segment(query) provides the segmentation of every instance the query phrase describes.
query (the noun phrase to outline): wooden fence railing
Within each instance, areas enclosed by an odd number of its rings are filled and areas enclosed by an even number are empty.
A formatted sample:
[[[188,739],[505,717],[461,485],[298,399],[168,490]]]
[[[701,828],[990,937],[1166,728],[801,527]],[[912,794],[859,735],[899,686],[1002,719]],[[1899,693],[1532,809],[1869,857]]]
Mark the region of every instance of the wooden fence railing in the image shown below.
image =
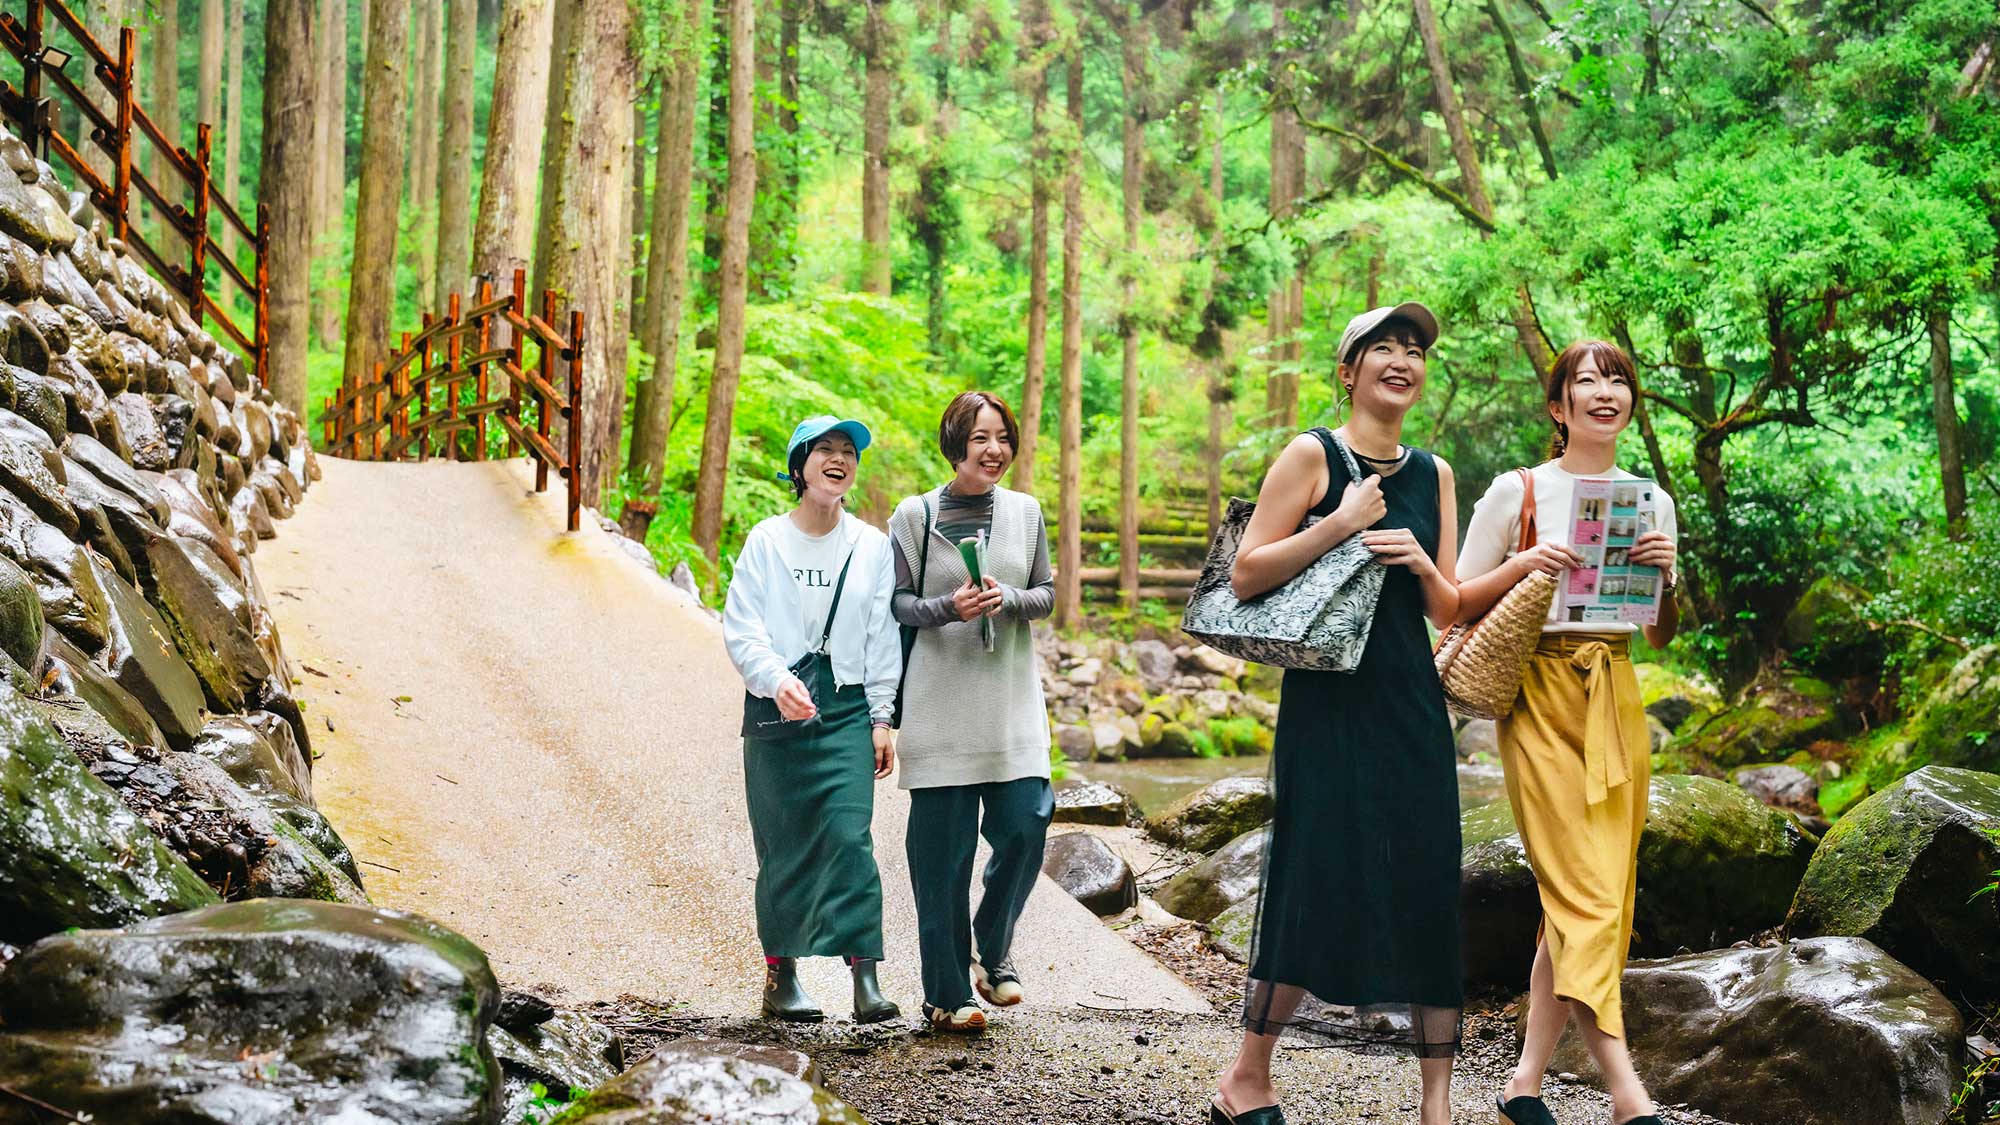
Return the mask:
[[[65,0],[25,0],[25,18],[0,13],[0,43],[22,66],[21,86],[0,82],[0,110],[37,155],[69,170],[96,208],[110,220],[117,237],[184,301],[197,326],[213,324],[244,352],[260,385],[268,382],[267,344],[269,223],[263,205],[255,207],[255,229],[211,178],[210,123],[198,123],[193,154],[167,135],[135,99],[136,33],[132,27],[120,28],[115,51],[100,44]],[[181,254],[151,244],[133,222],[134,188],[186,247]],[[65,104],[90,127],[90,145],[103,157],[103,169],[56,131],[56,122]],[[253,321],[247,333],[221,301],[209,295],[208,275],[213,265],[223,297],[232,283],[251,303]],[[225,254],[210,230],[218,222],[236,230],[254,255],[248,271]],[[77,57],[48,34],[51,15],[89,67],[86,78],[72,78],[65,69]],[[149,153],[163,163],[174,183],[154,183],[142,168]]]
[[[566,332],[558,329],[555,292],[544,290],[539,314],[529,311],[525,270],[515,271],[511,294],[495,297],[491,283],[482,281],[469,309],[454,292],[442,316],[425,313],[420,332],[403,334],[398,348],[364,380],[346,379],[337,395],[327,398],[322,415],[327,450],[357,460],[420,460],[435,456],[459,460],[483,460],[492,452],[535,459],[537,492],[545,490],[552,469],[566,482],[569,531],[579,528],[581,504],[581,365],[584,319],[581,310],[570,310]],[[488,418],[496,422],[505,446],[489,448]],[[562,447],[553,441],[552,422],[559,417],[565,422]]]

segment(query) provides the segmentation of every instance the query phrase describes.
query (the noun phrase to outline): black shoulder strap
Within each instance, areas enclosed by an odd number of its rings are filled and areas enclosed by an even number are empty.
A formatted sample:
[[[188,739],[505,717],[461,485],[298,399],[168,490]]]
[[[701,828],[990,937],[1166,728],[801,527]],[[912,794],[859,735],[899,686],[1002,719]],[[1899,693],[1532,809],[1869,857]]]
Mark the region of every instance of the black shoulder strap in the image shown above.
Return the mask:
[[[923,527],[920,539],[919,566],[915,593],[920,600],[926,596],[925,589],[927,573],[928,548],[932,533],[934,515],[929,493],[920,496],[925,514]]]
[[[1334,437],[1328,427],[1313,427],[1309,432],[1321,442],[1329,474],[1329,489],[1331,494],[1335,489],[1334,482],[1339,481],[1345,469],[1339,458]],[[1359,480],[1350,474],[1349,480]]]
[[[854,552],[852,547],[839,573],[821,638],[819,640],[816,651],[825,652],[841,599],[845,580]]]

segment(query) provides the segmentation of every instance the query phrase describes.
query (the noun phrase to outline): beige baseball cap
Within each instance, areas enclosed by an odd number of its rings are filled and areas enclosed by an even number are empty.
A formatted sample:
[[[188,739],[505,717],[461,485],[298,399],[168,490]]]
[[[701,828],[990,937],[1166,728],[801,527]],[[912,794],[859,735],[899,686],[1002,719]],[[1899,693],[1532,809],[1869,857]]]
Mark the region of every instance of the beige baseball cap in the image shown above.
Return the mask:
[[[1349,362],[1350,354],[1360,341],[1391,317],[1405,318],[1416,326],[1421,336],[1420,344],[1427,350],[1434,344],[1439,334],[1436,318],[1424,305],[1414,302],[1407,302],[1391,307],[1379,307],[1357,315],[1350,320],[1340,338],[1336,354],[1337,362]]]

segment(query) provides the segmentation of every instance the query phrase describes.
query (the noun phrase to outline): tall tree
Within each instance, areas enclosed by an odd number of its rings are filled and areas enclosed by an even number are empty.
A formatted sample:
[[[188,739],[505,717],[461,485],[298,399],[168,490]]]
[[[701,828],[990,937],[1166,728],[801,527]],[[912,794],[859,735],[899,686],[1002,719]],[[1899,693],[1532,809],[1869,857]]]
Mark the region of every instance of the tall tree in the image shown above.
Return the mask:
[[[1476,147],[1467,126],[1446,55],[1437,16],[1429,0],[1411,0],[1424,47],[1440,117],[1444,123],[1454,158],[1460,171],[1464,197],[1471,208],[1486,220],[1481,236],[1491,232],[1495,211],[1485,184]],[[1542,328],[1526,284],[1517,286],[1513,321],[1521,347],[1539,377],[1545,377],[1553,365],[1554,353]]]
[[[701,73],[702,41],[707,19],[705,0],[684,0],[682,20],[673,27],[667,48],[659,119],[643,319],[639,335],[642,349],[653,358],[652,369],[637,382],[627,474],[639,484],[640,504],[629,505],[621,515],[622,525],[629,536],[643,541],[662,484],[666,445],[672,427],[681,319],[686,287],[690,205],[694,166],[693,143]]]
[[[1122,341],[1121,480],[1119,518],[1120,586],[1127,611],[1137,609],[1139,576],[1138,513],[1139,327],[1137,288],[1139,264],[1139,232],[1144,171],[1145,69],[1148,25],[1129,5],[1119,4],[1118,24],[1121,55],[1121,83],[1123,92],[1121,197],[1124,242],[1120,272],[1122,303],[1120,322]]]
[[[180,81],[178,64],[180,37],[177,0],[154,6],[157,15],[149,51],[151,96],[146,106],[154,122],[172,145],[193,148],[190,140],[182,135],[179,109]],[[175,166],[169,152],[157,152],[150,174],[154,184],[168,201],[181,200],[187,196],[186,181],[173,170]],[[153,240],[154,248],[172,259],[179,248],[162,234]],[[301,177],[310,173],[306,168],[300,168]],[[310,125],[310,118],[303,118],[301,124]],[[142,195],[134,188],[134,199]]]
[[[215,125],[221,122],[221,97],[224,47],[225,43],[223,0],[201,0],[199,15],[199,33],[197,79],[197,121]]]
[[[426,300],[434,294],[437,274],[437,261],[434,242],[439,214],[437,189],[440,160],[440,91],[443,69],[443,0],[420,0],[417,11],[415,44],[412,55],[414,85],[409,122],[411,136],[407,186],[412,224],[411,259],[418,281],[418,293]]]
[[[473,274],[490,280],[499,291],[509,288],[514,269],[527,267],[532,260],[536,227],[536,183],[540,168],[539,151],[546,115],[555,0],[507,0],[501,14],[477,219],[473,241]]]
[[[323,122],[319,212],[322,218],[320,257],[337,260],[345,206],[348,55],[348,13],[346,0],[326,0],[324,18]],[[321,271],[320,290],[314,301],[318,339],[328,348],[341,338],[343,305],[337,269]]]
[[[246,77],[244,59],[244,26],[248,19],[245,0],[235,0],[230,17],[225,19],[226,48],[225,52],[226,74],[223,117],[223,163],[219,175],[222,196],[242,212],[241,182],[243,137],[243,92]],[[225,221],[221,225],[222,237],[221,246],[224,256],[233,262],[238,262],[239,242],[234,225]]]
[[[693,511],[693,538],[712,563],[719,558],[724,493],[735,402],[744,345],[749,223],[754,204],[756,170],[752,94],[754,71],[754,0],[727,0],[730,105],[726,215],[718,290],[717,336]]]
[[[635,98],[632,110],[633,152],[629,190],[629,217],[627,225],[631,268],[628,272],[628,306],[635,326],[643,322],[641,303],[643,296],[642,267],[646,260],[645,243],[647,232],[645,157],[646,121],[644,104],[646,89],[655,85],[654,76],[648,73],[641,82],[640,96]]]
[[[940,370],[951,370],[952,362],[946,327],[946,277],[962,221],[952,140],[958,112],[952,82],[954,9],[950,0],[942,0],[931,15],[936,29],[930,60],[934,78],[934,114],[930,132],[915,170],[917,185],[907,209],[913,239],[924,254],[927,350]]]
[[[1281,223],[1296,215],[1296,202],[1304,193],[1305,150],[1304,135],[1293,100],[1297,93],[1289,0],[1276,0],[1273,6],[1272,58],[1277,94],[1270,121],[1270,215]],[[1296,427],[1298,415],[1299,365],[1303,356],[1299,335],[1303,326],[1303,269],[1296,267],[1284,275],[1270,293],[1267,309],[1268,358],[1273,367],[1266,383],[1266,408],[1271,424],[1286,430]]]
[[[1071,42],[1066,57],[1066,86],[1069,133],[1064,140],[1065,150],[1059,457],[1059,543],[1055,618],[1058,629],[1072,624],[1081,616],[1081,512],[1082,346],[1081,268],[1083,134],[1083,75],[1081,45]]]
[[[760,24],[757,37],[758,75],[755,129],[759,158],[757,211],[752,217],[749,282],[753,296],[767,300],[789,295],[797,252],[796,237],[800,157],[798,131],[800,0],[777,0],[777,20]]]
[[[1021,36],[1025,75],[1030,91],[1030,215],[1029,302],[1022,402],[1020,447],[1013,466],[1012,485],[1018,490],[1032,493],[1046,379],[1046,338],[1048,314],[1048,268],[1049,154],[1045,118],[1049,90],[1047,49],[1054,36],[1046,0],[1031,0],[1023,7]]]
[[[473,75],[477,33],[475,0],[446,0],[444,101],[440,158],[437,174],[438,223],[436,256],[437,272],[432,303],[442,310],[451,292],[472,293],[467,283],[471,251],[472,200],[472,149],[474,81]]]
[[[864,0],[865,14],[861,43],[864,68],[863,129],[862,231],[863,243],[862,284],[864,291],[886,295],[891,291],[893,262],[890,238],[890,198],[888,150],[897,65],[895,32],[887,11],[888,0]]]
[[[561,0],[556,13],[549,108],[542,175],[541,241],[546,242],[546,288],[555,290],[562,305],[582,310],[585,320],[582,400],[585,425],[580,482],[585,502],[595,505],[615,464],[622,428],[629,319],[625,195],[633,147],[630,106],[636,94],[637,68],[631,0]]]
[[[344,381],[355,382],[371,376],[373,365],[386,355],[404,166],[405,98],[410,30],[410,0],[368,0],[362,89],[363,113],[353,252],[350,267],[343,370]]]
[[[308,193],[311,159],[311,119],[316,110],[317,65],[314,44],[313,0],[268,0],[264,32],[267,46],[260,198],[268,209],[270,228],[267,334],[269,386],[278,401],[305,417],[310,245],[310,214],[314,201]]]
[[[1953,539],[1963,538],[1966,531],[1966,488],[1959,417],[1957,413],[1950,333],[1951,310],[1947,304],[1932,310],[1927,317],[1927,333],[1929,342],[1930,378],[1933,396],[1933,415],[1937,433],[1939,467],[1948,532]]]

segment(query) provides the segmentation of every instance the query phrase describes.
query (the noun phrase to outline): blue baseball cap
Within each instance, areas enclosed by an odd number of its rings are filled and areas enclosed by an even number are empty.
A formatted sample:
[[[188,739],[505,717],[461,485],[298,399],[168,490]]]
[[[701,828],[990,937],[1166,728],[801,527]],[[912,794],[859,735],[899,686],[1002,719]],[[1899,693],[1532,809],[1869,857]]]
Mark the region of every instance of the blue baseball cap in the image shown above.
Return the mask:
[[[857,456],[869,446],[872,440],[869,430],[860,421],[849,419],[840,419],[832,415],[821,415],[808,418],[798,423],[789,440],[787,450],[787,461],[792,464],[802,449],[810,449],[811,443],[830,433],[838,431],[848,436],[853,443]]]

